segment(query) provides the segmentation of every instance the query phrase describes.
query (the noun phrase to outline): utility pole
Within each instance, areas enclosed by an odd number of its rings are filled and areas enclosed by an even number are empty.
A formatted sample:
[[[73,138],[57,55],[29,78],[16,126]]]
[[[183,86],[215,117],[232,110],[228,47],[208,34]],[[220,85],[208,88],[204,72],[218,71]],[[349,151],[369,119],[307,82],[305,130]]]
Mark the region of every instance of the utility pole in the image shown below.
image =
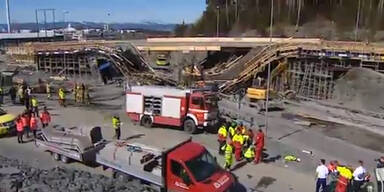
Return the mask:
[[[6,10],[7,24],[8,29],[7,27],[7,29],[8,33],[11,33],[11,29],[10,16],[10,11],[9,0],[5,0],[6,6]]]
[[[217,8],[217,20],[216,33],[216,37],[219,37],[220,28],[219,30],[220,26],[220,6],[215,7]]]
[[[65,26],[66,18],[66,14],[69,14],[69,11],[63,11],[63,22]]]
[[[267,92],[265,106],[265,131],[267,137],[268,131],[268,108],[270,92],[270,82],[271,78],[270,76],[271,64],[269,61],[268,65],[267,88]],[[274,0],[271,0],[271,11],[270,30],[270,43],[272,43],[273,27],[272,29],[273,25],[274,7]]]
[[[43,9],[44,21],[44,25],[45,37],[47,37],[47,28],[46,15],[46,11],[47,10]]]
[[[359,24],[360,16],[361,1],[362,0],[359,0],[358,3],[357,16],[356,20],[355,33],[355,41],[357,41],[358,37]]]
[[[39,33],[40,31],[38,17],[38,11],[36,8],[35,12],[36,22],[37,36],[39,39]]]
[[[52,13],[52,18],[53,30],[55,30],[55,9],[36,9],[35,12],[36,19],[37,31],[37,37],[41,36],[39,34],[40,30],[39,23],[39,12],[43,12],[44,19],[44,23],[45,37],[47,37],[48,36],[47,31],[48,27],[47,26],[47,11]],[[55,32],[53,32],[54,37],[55,36]]]
[[[273,29],[273,25],[274,9],[274,0],[271,0],[271,6],[270,15],[271,13],[270,18],[270,41],[272,44]]]
[[[228,3],[228,0],[226,0],[225,4],[226,3],[225,7],[226,5],[226,16],[227,26],[229,27],[230,24],[229,17]]]
[[[298,7],[299,5],[298,10],[297,16],[296,27],[296,31],[298,31],[299,25],[301,14],[301,10],[302,4],[301,6],[302,0],[299,0],[299,2]]]

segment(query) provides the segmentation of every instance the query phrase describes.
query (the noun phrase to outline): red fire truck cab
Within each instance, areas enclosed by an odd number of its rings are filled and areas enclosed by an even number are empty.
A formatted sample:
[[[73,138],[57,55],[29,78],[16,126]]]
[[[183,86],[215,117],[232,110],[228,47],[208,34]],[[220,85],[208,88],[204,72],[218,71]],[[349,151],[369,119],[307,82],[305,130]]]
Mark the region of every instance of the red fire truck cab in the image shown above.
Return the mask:
[[[140,124],[146,127],[150,127],[154,124],[177,126],[181,127],[186,131],[193,134],[197,129],[215,125],[217,122],[218,111],[217,100],[217,96],[211,92],[199,90],[184,90],[171,87],[157,86],[133,86],[126,94],[126,113],[132,120],[140,122]]]

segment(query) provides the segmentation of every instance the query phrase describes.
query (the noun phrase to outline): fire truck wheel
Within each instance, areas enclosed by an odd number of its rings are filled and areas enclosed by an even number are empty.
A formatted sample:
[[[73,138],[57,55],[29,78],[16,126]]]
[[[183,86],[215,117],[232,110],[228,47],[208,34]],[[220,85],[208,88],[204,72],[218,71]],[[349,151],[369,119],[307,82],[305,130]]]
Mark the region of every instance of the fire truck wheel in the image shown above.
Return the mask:
[[[144,115],[141,120],[141,125],[147,128],[151,128],[152,126],[152,120],[150,116],[146,115]]]
[[[52,152],[53,159],[57,161],[61,160],[60,159],[60,154]]]
[[[114,178],[120,181],[121,182],[127,182],[131,180],[131,177],[128,175],[119,171],[114,171],[113,174],[113,178]]]
[[[69,163],[70,159],[69,158],[65,156],[61,156],[61,161],[64,163]]]
[[[184,121],[184,126],[183,124],[184,131],[185,131],[191,134],[195,133],[197,128],[194,121],[192,119],[188,119]]]

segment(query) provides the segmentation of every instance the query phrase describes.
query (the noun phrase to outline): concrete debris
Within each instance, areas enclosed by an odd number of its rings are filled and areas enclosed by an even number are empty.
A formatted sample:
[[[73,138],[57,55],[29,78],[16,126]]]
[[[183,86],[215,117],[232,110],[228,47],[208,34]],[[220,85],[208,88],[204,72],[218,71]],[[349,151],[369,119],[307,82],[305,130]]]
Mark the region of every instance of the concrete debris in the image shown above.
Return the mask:
[[[294,124],[298,125],[307,126],[312,126],[310,125],[314,124],[308,121],[302,121],[296,120],[298,121],[294,121]]]
[[[34,168],[18,161],[5,158],[0,156],[0,163],[4,168],[0,169],[0,191],[14,191],[17,186],[20,192],[35,191],[47,192],[54,191],[74,191],[78,192],[83,191],[110,192],[117,192],[121,191],[130,192],[147,191],[144,186],[137,182],[120,182],[102,175],[92,174],[88,172],[65,168],[61,167],[57,167],[50,170],[43,170]],[[19,170],[19,172],[15,174],[15,170]]]
[[[67,77],[65,76],[50,76],[50,79],[57,81],[63,81],[67,80]]]
[[[302,152],[310,155],[313,156],[313,152],[308,150],[302,150]]]

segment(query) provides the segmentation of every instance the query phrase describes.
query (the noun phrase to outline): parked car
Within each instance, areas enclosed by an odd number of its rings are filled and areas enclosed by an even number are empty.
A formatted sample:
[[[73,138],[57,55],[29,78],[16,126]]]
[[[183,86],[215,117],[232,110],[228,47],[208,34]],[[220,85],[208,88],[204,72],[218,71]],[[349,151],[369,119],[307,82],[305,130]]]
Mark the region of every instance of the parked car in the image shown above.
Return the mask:
[[[16,126],[15,121],[16,117],[14,115],[10,114],[7,113],[7,112],[0,108],[0,136],[9,135],[9,134],[12,135],[16,133]]]

